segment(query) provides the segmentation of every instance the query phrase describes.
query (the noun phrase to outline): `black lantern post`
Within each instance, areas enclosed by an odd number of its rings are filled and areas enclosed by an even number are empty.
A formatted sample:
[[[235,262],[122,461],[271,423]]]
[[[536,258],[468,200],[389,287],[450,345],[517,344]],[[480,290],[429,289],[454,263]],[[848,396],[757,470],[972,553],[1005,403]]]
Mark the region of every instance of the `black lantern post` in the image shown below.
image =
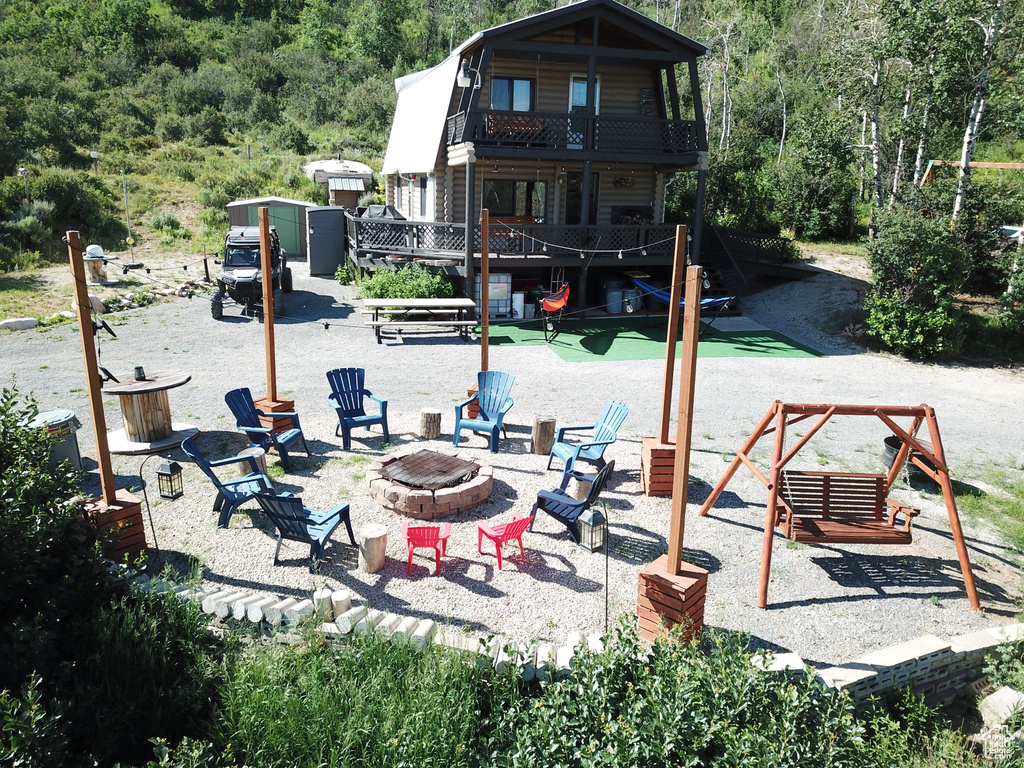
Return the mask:
[[[181,466],[175,461],[164,460],[157,468],[157,473],[159,486],[159,490],[161,498],[172,500],[179,498],[183,495],[182,472]]]
[[[607,520],[604,514],[592,506],[579,517],[580,539],[580,545],[593,553],[605,547],[607,535]]]

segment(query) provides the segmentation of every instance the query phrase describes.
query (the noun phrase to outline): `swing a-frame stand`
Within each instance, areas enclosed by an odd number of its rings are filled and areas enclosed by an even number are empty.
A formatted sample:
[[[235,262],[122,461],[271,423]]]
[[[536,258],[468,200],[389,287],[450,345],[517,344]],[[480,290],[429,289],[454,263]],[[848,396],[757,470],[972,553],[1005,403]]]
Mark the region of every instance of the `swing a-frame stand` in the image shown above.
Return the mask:
[[[700,515],[706,516],[742,463],[747,466],[768,490],[758,597],[758,607],[767,608],[767,595],[775,527],[794,541],[823,543],[911,544],[911,522],[918,510],[889,498],[887,494],[908,459],[941,487],[966,591],[973,610],[981,609],[933,408],[929,406],[885,406],[782,403],[775,401],[701,508]],[[787,470],[787,465],[832,416],[873,416],[883,421],[902,444],[888,474],[813,472]],[[764,474],[748,456],[763,436],[775,433],[771,464]],[[817,416],[817,420],[788,452],[785,448],[785,433],[788,426]],[[908,430],[895,423],[895,418],[912,418]],[[928,441],[917,437],[922,424],[927,426]]]

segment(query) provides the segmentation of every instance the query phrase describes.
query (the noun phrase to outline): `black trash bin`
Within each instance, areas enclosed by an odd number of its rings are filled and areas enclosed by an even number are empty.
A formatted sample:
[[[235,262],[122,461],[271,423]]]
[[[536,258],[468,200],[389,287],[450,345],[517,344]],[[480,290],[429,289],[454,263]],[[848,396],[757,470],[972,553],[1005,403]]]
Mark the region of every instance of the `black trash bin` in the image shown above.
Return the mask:
[[[50,460],[50,468],[56,468],[62,461],[69,460],[77,470],[82,471],[82,465],[76,433],[81,424],[72,411],[64,409],[58,409],[39,413],[28,426],[35,428],[47,429],[50,435],[58,439],[52,450]]]

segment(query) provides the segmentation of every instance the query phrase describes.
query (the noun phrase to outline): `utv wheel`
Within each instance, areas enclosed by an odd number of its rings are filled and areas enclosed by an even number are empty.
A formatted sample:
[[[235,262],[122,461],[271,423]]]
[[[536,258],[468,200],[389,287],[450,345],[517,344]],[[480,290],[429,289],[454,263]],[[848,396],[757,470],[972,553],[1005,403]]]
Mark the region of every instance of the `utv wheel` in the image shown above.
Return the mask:
[[[216,320],[222,319],[223,315],[223,301],[224,297],[221,291],[218,290],[213,293],[210,306],[212,318]]]
[[[273,292],[273,309],[275,317],[282,317],[285,313],[284,291],[282,289],[278,289]]]
[[[293,289],[293,283],[292,270],[289,268],[283,268],[281,276],[281,287],[284,293],[291,293]]]

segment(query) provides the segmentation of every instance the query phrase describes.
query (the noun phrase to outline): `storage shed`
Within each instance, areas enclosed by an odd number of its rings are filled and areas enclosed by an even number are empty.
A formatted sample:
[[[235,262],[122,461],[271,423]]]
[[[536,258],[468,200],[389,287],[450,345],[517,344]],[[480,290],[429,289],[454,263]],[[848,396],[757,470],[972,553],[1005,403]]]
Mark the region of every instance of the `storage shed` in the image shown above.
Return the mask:
[[[291,257],[305,257],[307,250],[307,224],[306,209],[316,204],[309,201],[296,200],[273,196],[235,201],[226,205],[230,226],[258,226],[258,208],[265,206],[269,208],[270,224],[277,229],[283,250]]]

